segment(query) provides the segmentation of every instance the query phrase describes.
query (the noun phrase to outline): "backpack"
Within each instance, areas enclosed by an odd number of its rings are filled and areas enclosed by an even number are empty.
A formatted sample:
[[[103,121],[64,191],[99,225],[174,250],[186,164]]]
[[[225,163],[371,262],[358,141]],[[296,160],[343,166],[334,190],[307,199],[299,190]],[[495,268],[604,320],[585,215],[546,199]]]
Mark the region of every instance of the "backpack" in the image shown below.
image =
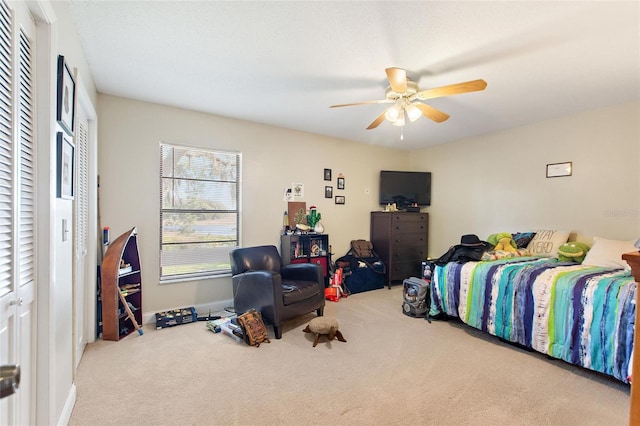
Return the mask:
[[[405,315],[418,318],[423,317],[427,319],[429,318],[430,301],[430,282],[416,277],[411,277],[403,280],[403,299],[402,310]]]
[[[265,325],[262,319],[261,313],[254,309],[250,309],[250,310],[237,317],[238,322],[240,325],[244,334],[245,340],[248,345],[259,347],[261,343],[265,342],[270,343]]]
[[[378,257],[373,250],[373,246],[372,242],[360,239],[358,240],[351,240],[351,248],[353,255],[357,258],[367,258]]]

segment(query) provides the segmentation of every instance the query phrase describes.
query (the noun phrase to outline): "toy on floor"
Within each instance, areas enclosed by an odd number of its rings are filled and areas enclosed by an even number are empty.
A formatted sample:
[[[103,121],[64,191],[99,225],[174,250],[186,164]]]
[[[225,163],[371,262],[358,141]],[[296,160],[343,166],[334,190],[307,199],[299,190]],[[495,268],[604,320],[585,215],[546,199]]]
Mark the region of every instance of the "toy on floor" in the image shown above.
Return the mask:
[[[512,235],[506,232],[502,232],[504,233],[499,233],[490,235],[486,240],[494,246],[494,251],[498,251],[498,250],[510,252],[514,252],[518,249]]]
[[[341,297],[347,297],[347,295],[344,291],[342,287],[343,275],[343,268],[338,268],[335,272],[331,278],[330,286],[325,289],[325,299],[331,301],[338,302]]]
[[[319,341],[320,336],[326,335],[329,341],[335,340],[334,338],[342,342],[347,342],[339,330],[339,325],[336,319],[323,316],[312,319],[302,332],[308,333],[315,333],[315,339],[312,347],[316,347]]]

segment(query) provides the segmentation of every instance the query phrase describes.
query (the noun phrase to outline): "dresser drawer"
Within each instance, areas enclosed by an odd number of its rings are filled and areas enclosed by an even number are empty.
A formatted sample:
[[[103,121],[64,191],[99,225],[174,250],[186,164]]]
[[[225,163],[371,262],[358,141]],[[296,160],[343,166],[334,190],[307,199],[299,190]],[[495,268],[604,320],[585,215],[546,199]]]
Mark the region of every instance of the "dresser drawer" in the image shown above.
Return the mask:
[[[403,280],[410,277],[420,277],[421,271],[421,262],[417,261],[415,262],[394,262],[391,267],[389,271],[389,280],[394,281]]]
[[[394,235],[398,233],[424,233],[427,228],[427,223],[420,221],[398,221],[393,223],[391,231]]]
[[[420,247],[410,247],[402,246],[402,247],[393,248],[391,258],[393,262],[412,261],[424,261],[427,257],[427,253],[426,246]]]
[[[416,222],[420,222],[427,223],[427,214],[393,214],[392,221],[394,224],[399,223]]]
[[[424,231],[420,233],[410,233],[394,234],[392,237],[392,247],[396,247],[403,246],[414,248],[415,247],[427,247],[427,237]]]

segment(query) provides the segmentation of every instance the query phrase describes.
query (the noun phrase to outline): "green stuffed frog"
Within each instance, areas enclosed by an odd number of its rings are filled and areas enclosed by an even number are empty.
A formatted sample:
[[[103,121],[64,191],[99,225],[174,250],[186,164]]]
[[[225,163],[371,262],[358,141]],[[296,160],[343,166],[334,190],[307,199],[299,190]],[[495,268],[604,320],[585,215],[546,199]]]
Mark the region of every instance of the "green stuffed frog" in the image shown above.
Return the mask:
[[[590,248],[588,245],[580,242],[568,242],[561,245],[558,249],[558,259],[562,261],[568,262],[572,261],[578,263],[582,263],[586,255]]]
[[[490,235],[487,239],[487,241],[494,246],[494,251],[498,251],[498,250],[510,252],[516,252],[517,246],[511,234],[506,232],[502,232],[504,233],[499,233]]]

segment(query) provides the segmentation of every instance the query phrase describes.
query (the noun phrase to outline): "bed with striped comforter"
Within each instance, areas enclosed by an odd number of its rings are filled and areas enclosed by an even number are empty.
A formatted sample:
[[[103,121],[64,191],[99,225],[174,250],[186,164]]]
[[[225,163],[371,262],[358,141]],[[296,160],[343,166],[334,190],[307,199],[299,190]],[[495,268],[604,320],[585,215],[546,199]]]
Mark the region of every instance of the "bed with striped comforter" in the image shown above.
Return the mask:
[[[431,315],[444,314],[459,318],[466,324],[509,341],[525,346],[558,359],[612,376],[626,383],[633,346],[636,284],[628,271],[621,269],[602,268],[562,262],[553,258],[520,257],[490,261],[459,263],[452,262],[434,268],[431,284]]]

